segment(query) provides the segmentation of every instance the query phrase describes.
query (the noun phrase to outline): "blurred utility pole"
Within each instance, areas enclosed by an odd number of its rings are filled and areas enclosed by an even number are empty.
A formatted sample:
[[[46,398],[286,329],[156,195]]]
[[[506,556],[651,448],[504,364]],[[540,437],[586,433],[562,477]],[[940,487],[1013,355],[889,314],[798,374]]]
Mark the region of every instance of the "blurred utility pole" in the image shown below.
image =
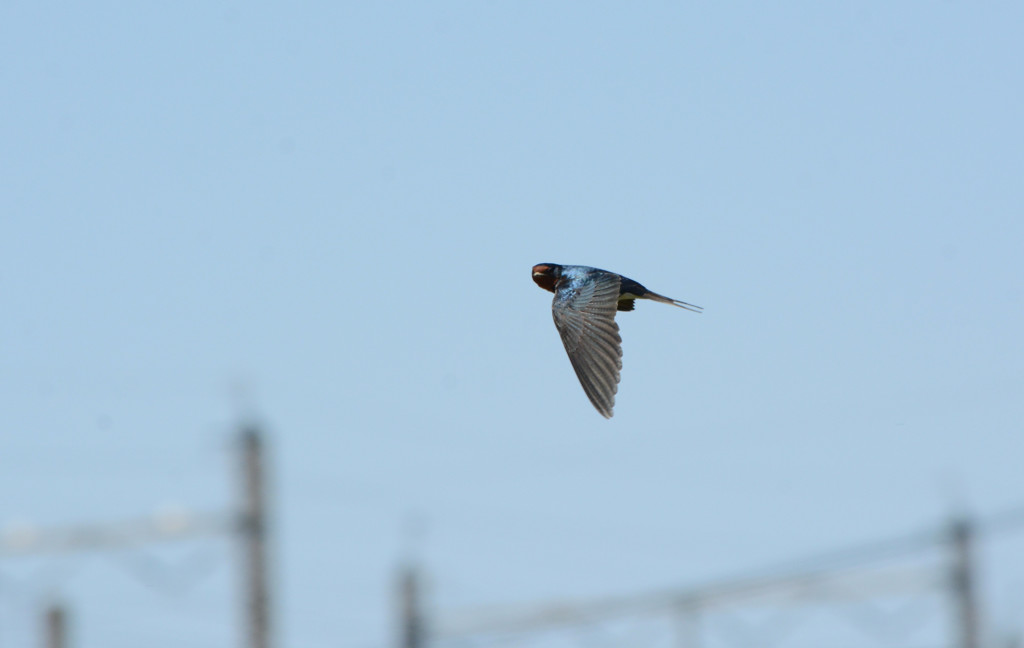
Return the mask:
[[[979,648],[979,626],[973,558],[974,526],[968,518],[955,518],[950,527],[950,542],[952,551],[951,584],[959,637],[958,648]]]
[[[244,497],[241,524],[241,534],[244,570],[245,606],[248,642],[249,648],[270,648],[269,592],[267,558],[267,534],[265,473],[262,435],[256,427],[248,426],[242,430],[242,458]]]
[[[64,607],[58,603],[54,603],[47,607],[44,613],[44,648],[66,648],[67,644],[66,611]]]
[[[425,648],[426,644],[425,630],[422,615],[420,586],[418,572],[416,568],[410,565],[402,570],[399,581],[399,607],[400,611],[399,628],[399,648]]]

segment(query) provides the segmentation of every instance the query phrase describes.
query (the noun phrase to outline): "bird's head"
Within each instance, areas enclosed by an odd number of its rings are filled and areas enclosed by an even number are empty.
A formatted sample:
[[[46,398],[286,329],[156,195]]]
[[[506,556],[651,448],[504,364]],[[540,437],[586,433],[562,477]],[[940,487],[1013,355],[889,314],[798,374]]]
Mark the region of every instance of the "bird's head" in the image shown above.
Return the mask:
[[[548,263],[544,263],[533,266],[532,271],[532,277],[537,285],[546,290],[554,292],[556,283],[561,276],[562,266],[557,264]]]

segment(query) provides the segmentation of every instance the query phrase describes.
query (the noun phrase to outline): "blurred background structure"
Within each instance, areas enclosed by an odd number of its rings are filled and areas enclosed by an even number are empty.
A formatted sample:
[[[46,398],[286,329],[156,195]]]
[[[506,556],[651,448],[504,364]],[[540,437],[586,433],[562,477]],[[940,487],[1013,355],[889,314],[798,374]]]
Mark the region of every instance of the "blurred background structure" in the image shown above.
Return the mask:
[[[810,557],[767,571],[704,585],[608,598],[440,612],[425,598],[422,567],[412,562],[399,568],[394,645],[398,648],[426,648],[430,646],[669,646],[680,648],[711,646],[805,646],[842,644],[851,627],[859,631],[855,645],[894,647],[930,645],[954,648],[1009,647],[1020,646],[1019,628],[984,628],[978,581],[978,554],[988,537],[1024,531],[1024,505],[979,522],[960,514],[944,527]],[[236,445],[240,497],[236,510],[202,514],[176,510],[148,518],[49,529],[17,528],[0,535],[0,558],[14,559],[35,555],[130,552],[153,545],[218,538],[232,545],[239,568],[240,645],[253,648],[273,647],[271,572],[264,438],[256,426],[242,427]],[[68,600],[52,594],[39,606],[41,645],[51,648],[69,648]],[[151,586],[180,588],[183,583],[210,576],[210,565],[150,563],[136,573]],[[840,613],[828,623],[819,622],[823,609]]]
[[[120,521],[83,524],[71,527],[45,528],[22,527],[12,529],[0,536],[0,558],[14,558],[39,555],[84,553],[88,552],[125,553],[173,542],[187,543],[206,538],[218,538],[235,546],[242,575],[239,580],[244,611],[243,618],[245,645],[254,648],[271,647],[271,604],[268,565],[269,552],[263,438],[257,427],[249,425],[242,429],[237,442],[240,503],[233,510],[213,513],[172,510],[149,517]],[[159,588],[179,589],[209,575],[212,566],[206,563],[162,564],[154,558],[138,566],[140,579]],[[43,644],[49,648],[63,648],[68,645],[67,610],[59,598],[43,606]]]
[[[44,627],[74,648],[377,647],[424,641],[430,644],[775,645],[1003,648],[1023,630],[1024,540],[993,522],[1024,499],[1024,118],[1024,3],[999,0],[984,3],[430,2],[40,2],[0,1],[0,314],[0,648],[38,646]],[[530,281],[530,267],[546,261],[604,267],[705,309],[701,316],[649,303],[619,316],[625,364],[613,420],[602,420],[583,395],[550,317],[551,296]],[[244,497],[237,422],[262,420],[273,433],[265,500]],[[861,545],[929,528],[906,553],[774,571],[753,588],[762,569],[832,548]],[[971,567],[955,577],[949,517],[970,521]],[[267,528],[252,517],[261,500],[270,514]]]
[[[1024,507],[979,524],[967,518],[954,518],[945,528],[821,555],[769,572],[703,586],[593,601],[549,603],[537,606],[463,613],[442,621],[428,641],[413,571],[405,573],[402,580],[403,648],[414,648],[432,645],[573,645],[742,646],[835,645],[846,632],[833,623],[801,636],[800,625],[813,625],[815,613],[831,609],[860,633],[854,645],[900,646],[925,645],[977,648],[983,645],[1019,645],[1020,634],[983,632],[981,606],[978,599],[976,554],[979,534],[1015,532],[1024,527]],[[631,620],[624,629],[602,630],[602,625],[621,625],[623,619]],[[742,613],[755,610],[756,622],[744,620]]]

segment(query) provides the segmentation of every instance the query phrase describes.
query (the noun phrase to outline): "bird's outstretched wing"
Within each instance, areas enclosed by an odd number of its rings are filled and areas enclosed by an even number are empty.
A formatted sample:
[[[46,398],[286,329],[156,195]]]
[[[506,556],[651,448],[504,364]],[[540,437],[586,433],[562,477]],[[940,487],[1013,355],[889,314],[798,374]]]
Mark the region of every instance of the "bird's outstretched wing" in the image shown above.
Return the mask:
[[[598,411],[607,418],[612,418],[615,396],[620,377],[622,349],[618,327],[614,319],[620,290],[620,276],[603,271],[593,271],[583,280],[567,282],[556,290],[552,308],[554,320],[573,367],[587,396]]]

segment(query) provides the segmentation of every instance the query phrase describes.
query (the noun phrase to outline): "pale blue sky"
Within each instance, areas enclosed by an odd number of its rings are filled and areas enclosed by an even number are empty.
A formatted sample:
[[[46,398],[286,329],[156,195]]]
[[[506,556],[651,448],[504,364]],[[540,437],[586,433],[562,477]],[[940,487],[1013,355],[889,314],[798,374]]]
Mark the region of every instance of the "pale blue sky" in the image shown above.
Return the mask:
[[[700,581],[827,548],[916,529],[939,521],[955,503],[988,513],[1024,500],[1024,261],[1024,7],[1017,3],[498,3],[36,3],[14,0],[0,4],[0,462],[1,520],[53,524],[145,514],[167,501],[212,510],[230,501],[228,440],[238,412],[231,395],[241,383],[273,434],[282,637],[289,646],[375,645],[389,638],[392,572],[405,551],[407,519],[419,517],[428,529],[418,544],[438,608],[626,592]],[[75,606],[80,646],[222,646],[236,635],[231,557],[218,547],[224,564],[197,590],[173,597],[145,589],[112,558],[10,566],[21,584],[0,597],[0,645],[32,645],[28,615],[40,591],[57,590]],[[614,420],[604,421],[585,400],[550,319],[550,296],[530,282],[529,267],[543,261],[601,266],[706,309],[700,316],[646,302],[619,318],[626,355]],[[1020,552],[985,583],[994,617],[1024,581]]]

